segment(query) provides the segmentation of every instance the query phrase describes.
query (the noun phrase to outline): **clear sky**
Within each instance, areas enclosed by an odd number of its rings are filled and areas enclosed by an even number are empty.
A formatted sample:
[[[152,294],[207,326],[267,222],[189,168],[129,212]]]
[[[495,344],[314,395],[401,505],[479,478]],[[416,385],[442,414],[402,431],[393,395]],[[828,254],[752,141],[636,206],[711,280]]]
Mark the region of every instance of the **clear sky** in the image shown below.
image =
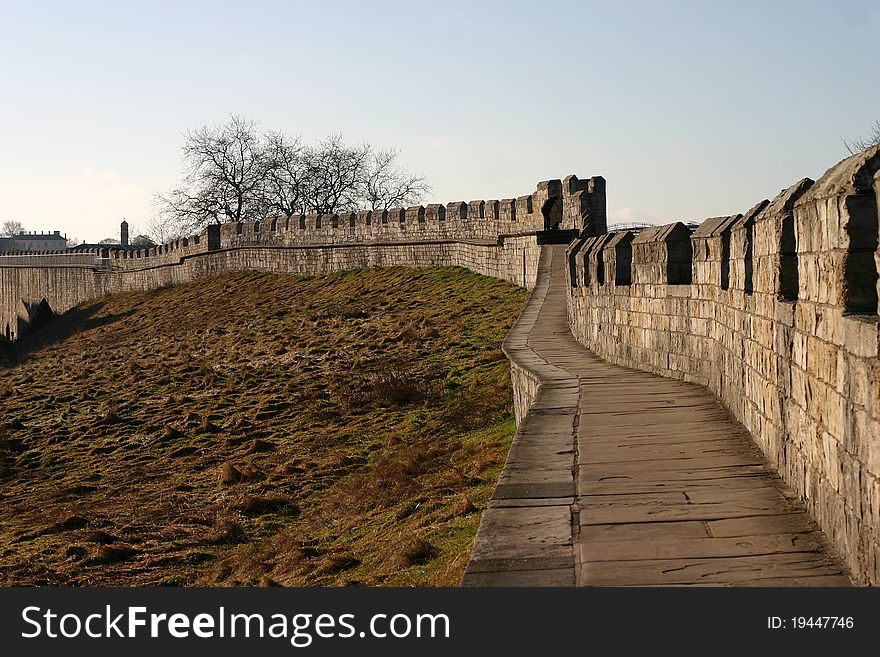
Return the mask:
[[[434,189],[428,202],[510,197],[530,193],[539,179],[599,175],[607,178],[610,220],[695,220],[742,211],[805,176],[816,178],[847,154],[840,139],[865,136],[880,113],[880,2],[863,0],[727,2],[399,1],[173,2],[0,0],[0,220],[17,219],[29,230],[60,230],[87,242],[116,235],[122,217],[140,228],[153,212],[151,193],[169,188],[180,175],[181,131],[238,114],[260,121],[264,127],[316,138],[341,131],[347,139],[398,148],[408,170],[426,175]]]

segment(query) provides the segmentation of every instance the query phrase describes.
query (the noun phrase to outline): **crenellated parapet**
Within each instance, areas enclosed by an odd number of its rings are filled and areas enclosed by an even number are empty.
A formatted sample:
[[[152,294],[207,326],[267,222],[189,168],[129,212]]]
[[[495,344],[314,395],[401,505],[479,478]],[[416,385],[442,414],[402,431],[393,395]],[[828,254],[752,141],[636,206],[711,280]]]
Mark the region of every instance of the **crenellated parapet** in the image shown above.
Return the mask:
[[[275,246],[279,247],[446,240],[483,240],[496,242],[506,236],[526,235],[560,225],[562,217],[562,183],[558,179],[539,183],[535,192],[515,199],[462,201],[405,208],[391,208],[327,215],[309,214],[274,218],[266,221],[227,223],[219,226],[219,235],[212,226],[199,234],[155,247],[135,250],[115,248],[110,244],[103,253],[117,269],[132,270],[173,264],[191,256],[218,249]]]
[[[177,263],[188,257],[219,249],[239,248],[288,247],[458,240],[497,242],[511,236],[532,235],[539,231],[583,226],[583,221],[566,221],[565,208],[573,202],[578,203],[589,225],[604,228],[604,179],[597,177],[579,182],[575,176],[568,176],[568,188],[558,179],[539,182],[534,193],[516,198],[462,201],[404,208],[398,207],[334,214],[312,214],[277,217],[269,220],[225,223],[205,229],[202,233],[159,246],[141,250],[121,249],[108,245],[106,255],[116,269],[133,270]],[[574,190],[574,196],[565,189]]]
[[[354,212],[282,216],[261,220],[208,225],[202,232],[160,245],[137,249],[109,244],[101,247],[81,247],[60,252],[3,254],[0,258],[0,338],[16,339],[30,323],[29,313],[21,309],[21,302],[34,306],[45,300],[54,312],[62,312],[86,300],[115,291],[171,284],[194,276],[236,267],[318,274],[354,266],[457,264],[530,287],[535,281],[538,251],[537,232],[559,227],[563,211],[561,180],[538,182],[535,192],[514,199],[457,201],[444,204],[384,208]]]

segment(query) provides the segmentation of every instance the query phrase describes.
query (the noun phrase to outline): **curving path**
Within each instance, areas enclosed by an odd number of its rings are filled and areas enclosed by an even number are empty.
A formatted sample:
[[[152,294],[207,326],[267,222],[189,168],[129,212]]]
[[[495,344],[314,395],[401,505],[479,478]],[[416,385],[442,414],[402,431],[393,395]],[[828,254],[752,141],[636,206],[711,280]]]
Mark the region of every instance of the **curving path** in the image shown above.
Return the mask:
[[[517,432],[493,499],[485,510],[462,584],[466,586],[656,586],[660,585],[759,586],[848,586],[852,583],[822,535],[764,460],[744,428],[730,417],[718,400],[702,387],[606,363],[577,343],[568,330],[564,246],[543,246],[537,285],[523,314],[504,344],[510,358],[542,379],[537,397]]]

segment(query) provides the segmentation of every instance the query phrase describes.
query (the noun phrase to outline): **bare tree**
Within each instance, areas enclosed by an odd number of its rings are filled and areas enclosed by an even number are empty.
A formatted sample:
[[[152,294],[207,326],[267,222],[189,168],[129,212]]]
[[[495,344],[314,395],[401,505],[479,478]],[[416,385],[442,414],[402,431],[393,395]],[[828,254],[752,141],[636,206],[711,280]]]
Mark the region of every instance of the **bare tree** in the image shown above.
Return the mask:
[[[843,140],[843,142],[849,153],[853,155],[873,146],[880,144],[880,119],[875,119],[871,129],[872,131],[868,137],[854,140],[850,142]]]
[[[264,179],[263,149],[256,122],[233,115],[227,123],[221,126],[205,126],[185,133],[182,151],[186,172],[182,183],[167,194],[158,197],[161,213],[173,216],[182,229],[196,230],[209,223],[250,220],[260,217],[259,191]]]
[[[307,150],[303,147],[300,137],[291,138],[280,132],[271,132],[266,135],[264,147],[264,176],[262,188],[262,204],[266,215],[288,215],[306,213],[306,199],[309,182],[309,163],[307,157]]]
[[[183,222],[171,212],[165,211],[156,215],[149,220],[146,233],[148,237],[156,244],[164,244],[184,236],[188,233],[183,227],[184,224],[192,226],[192,219],[188,217]]]
[[[332,134],[317,144],[304,145],[300,136],[291,137],[281,132],[259,133],[256,122],[232,115],[226,125],[207,126],[185,133],[182,152],[185,165],[185,176],[179,185],[166,194],[155,195],[159,213],[150,223],[149,235],[157,244],[199,230],[208,224],[258,219],[304,213],[339,213],[364,208],[383,209],[417,203],[430,188],[422,177],[409,175],[397,165],[397,152],[393,150],[377,151],[366,142],[353,146],[346,143],[341,134]]]
[[[354,147],[346,145],[340,134],[333,134],[316,146],[307,150],[306,156],[308,177],[306,199],[307,210],[320,214],[329,214],[356,210],[362,197],[363,182],[371,153],[371,148],[367,143]]]
[[[5,220],[0,228],[0,237],[14,237],[23,232],[23,226],[20,221],[9,220]]]
[[[396,167],[397,152],[393,150],[383,150],[372,154],[363,181],[363,196],[367,206],[372,210],[381,209],[386,210],[393,207],[406,207],[417,203],[430,191],[430,187],[423,177],[409,175]]]

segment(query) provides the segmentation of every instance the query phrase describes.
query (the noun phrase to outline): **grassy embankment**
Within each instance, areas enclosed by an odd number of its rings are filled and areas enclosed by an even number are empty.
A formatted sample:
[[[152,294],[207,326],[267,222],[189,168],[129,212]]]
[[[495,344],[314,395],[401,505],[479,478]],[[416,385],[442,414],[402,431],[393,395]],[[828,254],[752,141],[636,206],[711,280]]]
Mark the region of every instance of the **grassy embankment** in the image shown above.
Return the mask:
[[[391,270],[354,270],[316,279],[245,272],[217,275],[181,287],[118,295],[74,310],[23,340],[0,365],[0,585],[457,585],[483,509],[490,495],[513,434],[509,372],[499,344],[524,303],[525,292],[512,285],[454,268]]]

